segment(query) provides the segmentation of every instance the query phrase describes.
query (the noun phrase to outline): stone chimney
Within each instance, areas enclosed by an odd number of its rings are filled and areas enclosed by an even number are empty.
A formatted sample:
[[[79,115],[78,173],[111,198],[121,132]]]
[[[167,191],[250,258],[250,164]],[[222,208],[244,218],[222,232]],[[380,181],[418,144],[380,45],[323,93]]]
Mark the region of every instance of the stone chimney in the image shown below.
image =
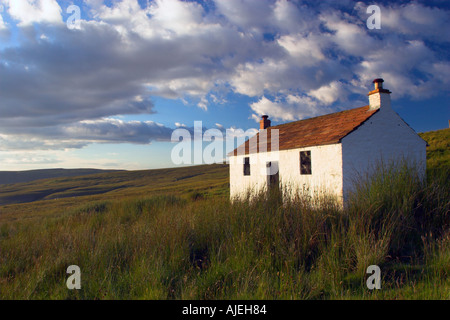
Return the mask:
[[[369,100],[370,110],[372,110],[382,108],[390,108],[391,104],[390,97],[390,93],[392,93],[388,90],[383,88],[383,84],[384,80],[380,78],[378,78],[374,80],[373,81],[375,88],[374,90],[369,92],[368,97],[369,95]]]
[[[270,127],[271,122],[272,121],[268,120],[268,115],[262,115],[262,117],[260,121],[260,130],[266,129],[266,128]]]

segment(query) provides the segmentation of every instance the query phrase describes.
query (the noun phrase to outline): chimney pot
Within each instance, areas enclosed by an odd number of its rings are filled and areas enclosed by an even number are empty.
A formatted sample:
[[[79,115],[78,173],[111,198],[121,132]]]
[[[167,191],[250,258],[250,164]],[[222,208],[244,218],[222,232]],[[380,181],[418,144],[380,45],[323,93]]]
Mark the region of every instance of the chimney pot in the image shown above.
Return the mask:
[[[386,89],[384,89],[382,83],[385,81],[381,78],[378,78],[373,80],[374,86],[375,84],[375,89],[368,94],[369,98],[369,99],[370,110],[379,109],[381,106],[385,109],[390,107],[390,91]]]
[[[271,123],[270,119],[269,121],[268,119],[268,115],[262,115],[262,119],[260,121],[260,130],[263,130],[269,127],[270,127]]]
[[[385,81],[381,78],[376,78],[378,79],[374,79],[373,82],[375,86],[375,90],[379,89],[383,89],[383,85],[381,84]]]

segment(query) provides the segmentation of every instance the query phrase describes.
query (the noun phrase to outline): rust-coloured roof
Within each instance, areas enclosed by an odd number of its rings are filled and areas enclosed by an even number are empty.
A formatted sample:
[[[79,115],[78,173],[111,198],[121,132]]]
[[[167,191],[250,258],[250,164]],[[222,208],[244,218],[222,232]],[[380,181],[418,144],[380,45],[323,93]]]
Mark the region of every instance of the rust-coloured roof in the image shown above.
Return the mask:
[[[365,106],[358,108],[352,109],[325,115],[270,127],[266,129],[267,137],[267,151],[271,151],[271,132],[274,128],[279,130],[279,145],[278,150],[283,150],[339,143],[344,137],[354,130],[379,110],[369,110],[369,106]],[[245,154],[256,153],[258,148],[260,152],[265,152],[259,146],[259,138],[261,134],[262,130],[258,134],[248,140],[242,145],[228,154],[231,155],[243,154],[242,150],[245,144]]]

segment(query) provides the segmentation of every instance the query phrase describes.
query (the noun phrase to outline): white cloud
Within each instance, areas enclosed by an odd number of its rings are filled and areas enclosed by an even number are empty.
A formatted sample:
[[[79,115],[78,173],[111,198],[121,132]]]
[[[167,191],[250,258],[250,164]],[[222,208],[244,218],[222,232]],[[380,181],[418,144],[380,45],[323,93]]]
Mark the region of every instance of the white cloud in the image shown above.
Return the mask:
[[[291,57],[295,60],[294,63],[301,66],[308,66],[313,65],[319,61],[323,60],[326,58],[322,51],[322,49],[326,47],[328,40],[326,36],[322,36],[311,34],[305,36],[303,35],[298,34],[294,35],[286,35],[278,39],[278,44],[282,47],[287,50]]]
[[[19,26],[27,26],[33,23],[62,23],[61,8],[56,0],[5,0],[9,15],[14,19],[19,21]]]
[[[284,69],[288,66],[281,61],[277,61],[272,59],[268,59],[260,63],[247,63],[239,65],[235,71],[235,75],[230,80],[231,85],[233,86],[235,91],[241,94],[249,96],[259,96],[263,94],[264,90],[275,91],[280,90],[280,83],[273,80],[278,78],[278,75],[283,74]]]
[[[147,144],[154,140],[165,141],[169,141],[172,129],[168,128],[161,124],[151,121],[130,121],[126,122],[118,119],[106,118],[107,119],[93,120],[84,120],[76,124],[65,126],[61,129],[63,136],[70,137],[77,137],[77,139],[81,141],[98,142],[123,142]]]
[[[334,44],[346,54],[358,56],[364,56],[374,50],[378,50],[381,48],[381,44],[374,38],[369,35],[366,28],[365,21],[353,18],[350,19],[347,15],[340,12],[332,11],[334,12],[328,12],[320,15],[321,20],[327,28],[333,32],[332,36],[330,37]]]
[[[319,24],[319,20],[315,18],[315,15],[313,10],[307,6],[300,3],[286,0],[275,1],[275,3],[273,6],[273,19],[270,19],[270,21],[274,20],[274,23],[279,30],[283,33],[291,34],[292,33],[307,33],[318,28]]]
[[[396,97],[408,96],[415,98],[425,98],[440,90],[446,90],[446,82],[445,78],[440,77],[438,71],[432,67],[434,61],[438,61],[431,50],[421,40],[405,41],[400,47],[396,41],[389,42],[389,39],[382,50],[374,51],[367,55],[366,60],[361,62],[355,69],[355,73],[362,82],[368,82],[378,75],[386,80],[386,87],[392,91]]]
[[[287,121],[292,121],[320,115],[331,111],[319,103],[320,102],[313,98],[308,96],[291,95],[287,95],[285,99],[272,101],[264,96],[259,100],[251,104],[251,109],[256,113],[251,117],[259,122],[261,115],[269,115],[269,118],[276,120]]]
[[[215,4],[217,7],[219,12],[226,17],[228,21],[242,30],[249,31],[255,31],[259,29],[264,29],[272,13],[272,6],[275,1],[265,0],[248,0],[244,1],[240,0],[214,0]]]
[[[290,112],[280,103],[271,101],[264,96],[256,102],[255,102],[250,105],[253,111],[254,111],[259,115],[268,115],[275,119],[288,120],[292,121],[296,117]]]
[[[121,143],[148,144],[154,141],[169,141],[173,130],[161,124],[151,121],[126,121],[110,118],[95,120],[86,120],[70,124],[40,128],[30,127],[20,130],[12,129],[12,132],[0,135],[0,151],[13,150],[59,150],[67,148],[80,148],[92,143]]]
[[[9,154],[8,156],[1,160],[3,166],[14,165],[21,165],[19,166],[28,165],[40,165],[51,164],[53,165],[62,161],[59,160],[54,158],[49,158],[49,157],[45,155],[27,154],[20,153],[18,154]]]
[[[325,85],[315,90],[312,90],[307,94],[315,98],[325,105],[330,105],[336,101],[341,97],[345,95],[343,95],[342,84],[336,81],[329,84],[330,85]]]
[[[85,0],[82,18],[93,17],[90,21],[82,20],[80,30],[70,30],[62,23],[61,8],[55,0],[3,0],[8,13],[20,26],[28,26],[17,31],[19,41],[0,47],[0,133],[8,136],[0,141],[0,146],[30,148],[40,140],[43,148],[75,147],[98,141],[145,143],[160,138],[168,132],[152,123],[119,122],[110,118],[126,114],[151,114],[155,112],[153,102],[154,95],[177,100],[210,111],[210,104],[225,104],[229,93],[236,93],[255,98],[255,102],[249,105],[248,116],[259,121],[259,114],[269,114],[272,119],[290,121],[345,107],[350,93],[365,94],[372,79],[383,76],[394,98],[404,96],[419,98],[448,90],[449,56],[445,46],[450,38],[443,30],[450,12],[441,8],[432,8],[420,3],[382,5],[382,30],[368,30],[365,24],[367,17],[364,3],[340,2],[305,3],[283,0],[216,0],[212,3],[174,0],[156,0],[143,7],[135,0],[117,0],[108,6],[101,0]],[[8,31],[10,20],[0,19],[0,29]]]
[[[7,28],[7,26],[3,19],[2,15],[1,14],[1,10],[0,13],[0,31],[8,29]]]
[[[152,23],[159,28],[165,29],[178,35],[190,34],[199,30],[197,29],[204,27],[202,23],[203,8],[200,4],[193,2],[182,2],[175,0],[157,0],[152,4],[151,4],[148,10],[150,15],[152,15]]]
[[[450,32],[443,32],[442,27],[448,26],[449,22],[449,13],[441,9],[428,7],[416,2],[413,2],[392,8],[381,6],[382,18],[382,31],[386,33],[398,33],[419,38],[427,38],[439,42],[450,42]]]

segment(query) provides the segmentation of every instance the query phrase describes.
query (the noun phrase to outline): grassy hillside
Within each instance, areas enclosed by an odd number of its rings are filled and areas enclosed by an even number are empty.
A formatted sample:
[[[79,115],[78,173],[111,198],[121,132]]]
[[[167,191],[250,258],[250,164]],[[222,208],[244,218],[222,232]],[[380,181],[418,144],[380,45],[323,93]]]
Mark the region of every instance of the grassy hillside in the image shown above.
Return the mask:
[[[427,148],[427,168],[431,171],[438,170],[446,168],[450,168],[450,128],[440,130],[427,132],[419,134],[424,140],[428,142],[429,146]]]
[[[205,165],[201,166],[137,171],[123,171],[64,178],[48,179],[0,186],[0,205],[28,202],[42,200],[48,200],[72,197],[99,195],[104,199],[119,197],[167,193],[189,193],[195,190],[199,192],[208,192],[212,194],[226,194],[228,187],[228,165]],[[88,200],[85,198],[79,198],[77,202]]]
[[[119,171],[117,170],[110,170],[88,169],[42,169],[38,170],[16,171],[0,171],[0,185],[7,184],[12,184],[17,183],[28,182],[36,180],[53,178],[64,177],[82,176],[86,175]]]
[[[434,152],[448,135],[444,132],[427,133],[429,157],[427,166],[434,171],[425,184],[418,178],[413,168],[404,167],[388,168],[368,181],[361,181],[346,210],[339,210],[331,198],[316,207],[301,194],[290,202],[282,203],[277,195],[264,196],[233,203],[229,202],[228,169],[227,165],[217,165],[130,172],[120,172],[65,179],[51,179],[9,186],[0,192],[0,201],[16,201],[26,194],[40,195],[36,202],[0,206],[0,299],[303,299],[450,299],[450,185],[448,159],[448,146],[441,152]],[[82,273],[82,290],[69,291],[66,287],[66,268],[71,264],[79,265]],[[365,269],[372,264],[379,265],[382,271],[382,290],[367,290]]]
[[[449,181],[432,181],[425,186],[411,168],[401,168],[396,174],[391,170],[379,174],[373,181],[363,182],[346,210],[338,210],[331,198],[314,208],[309,200],[300,194],[297,198],[282,204],[277,194],[232,203],[225,197],[200,197],[169,194],[105,200],[81,203],[71,209],[60,207],[60,212],[18,221],[7,219],[0,222],[0,299],[266,299],[450,299],[450,235],[449,230],[450,190]],[[380,266],[382,273],[382,290],[367,290],[365,269],[372,264]],[[81,290],[67,290],[65,283],[67,278],[66,267],[74,264],[80,266],[82,277]]]

